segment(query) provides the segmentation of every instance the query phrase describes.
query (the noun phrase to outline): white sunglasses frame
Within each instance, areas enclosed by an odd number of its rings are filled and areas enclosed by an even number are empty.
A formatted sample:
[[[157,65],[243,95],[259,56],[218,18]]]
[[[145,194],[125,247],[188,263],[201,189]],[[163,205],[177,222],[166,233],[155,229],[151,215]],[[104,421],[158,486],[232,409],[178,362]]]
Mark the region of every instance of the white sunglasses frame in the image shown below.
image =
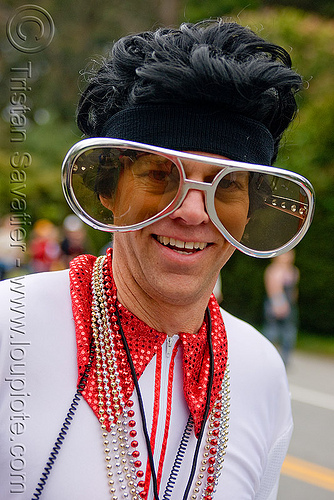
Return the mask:
[[[313,186],[307,179],[300,175],[284,169],[270,166],[266,166],[216,158],[204,155],[182,152],[136,142],[110,138],[98,137],[84,139],[73,145],[65,156],[62,166],[62,185],[65,198],[69,206],[78,217],[93,228],[107,232],[125,232],[139,230],[171,214],[180,207],[190,189],[203,191],[205,195],[205,205],[211,221],[229,243],[245,254],[257,258],[272,258],[294,248],[305,235],[312,221],[314,211],[315,199]],[[177,193],[174,198],[165,209],[149,219],[129,226],[115,226],[98,221],[85,212],[78,201],[73,188],[72,175],[74,166],[78,156],[91,149],[104,148],[113,148],[111,147],[156,153],[169,159],[178,167],[180,174],[180,185]],[[248,248],[232,236],[223,225],[217,216],[214,204],[214,198],[217,185],[223,177],[232,172],[245,171],[275,175],[294,182],[305,191],[308,199],[308,207],[305,221],[299,232],[286,244],[274,250],[266,251],[259,251]],[[212,182],[204,182],[191,180],[186,177],[182,160],[191,160],[221,167],[221,171],[217,173]]]

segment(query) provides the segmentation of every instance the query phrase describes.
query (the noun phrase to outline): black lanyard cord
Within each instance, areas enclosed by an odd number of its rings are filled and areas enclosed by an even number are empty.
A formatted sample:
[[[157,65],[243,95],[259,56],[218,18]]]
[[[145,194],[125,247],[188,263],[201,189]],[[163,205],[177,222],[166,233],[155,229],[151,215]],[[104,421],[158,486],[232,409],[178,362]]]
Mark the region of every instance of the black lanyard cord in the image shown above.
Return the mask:
[[[207,337],[209,349],[210,363],[210,374],[208,384],[206,404],[200,431],[198,438],[194,455],[193,460],[191,472],[188,481],[187,486],[182,500],[187,500],[190,488],[195,474],[200,448],[202,441],[206,423],[209,414],[211,397],[213,383],[214,367],[214,357],[213,352],[212,339],[211,335],[212,331],[211,315],[208,306],[206,310],[207,322]]]
[[[118,307],[116,307],[116,313],[118,322],[119,330],[126,353],[127,357],[129,363],[132,376],[138,399],[142,422],[142,426],[146,443],[147,450],[151,471],[153,484],[153,488],[154,496],[155,500],[159,500],[158,492],[157,487],[157,481],[155,469],[154,465],[153,454],[149,436],[148,432],[144,406],[140,389],[132,358],[126,338],[122,327],[119,315]]]
[[[206,310],[207,324],[207,337],[209,349],[210,361],[210,375],[208,385],[206,404],[200,431],[197,442],[193,459],[191,471],[183,497],[183,500],[187,500],[189,492],[196,470],[199,452],[202,441],[206,423],[209,413],[212,388],[213,384],[214,364],[214,359],[211,334],[212,332],[212,325],[210,312],[208,306]],[[152,449],[148,432],[146,419],[143,401],[137,377],[129,348],[120,320],[118,308],[116,306],[116,312],[119,329],[127,356],[137,395],[142,420],[142,424],[152,476],[154,500],[159,500],[157,485],[157,480],[153,457]]]
[[[77,389],[65,419],[62,425],[56,441],[49,456],[32,498],[32,500],[38,500],[41,496],[54,464],[58,456],[74,416],[79,404],[82,393],[85,388],[91,368],[93,363],[95,350],[93,342],[91,340],[90,347],[90,351],[89,360],[85,368],[85,370],[78,384]]]

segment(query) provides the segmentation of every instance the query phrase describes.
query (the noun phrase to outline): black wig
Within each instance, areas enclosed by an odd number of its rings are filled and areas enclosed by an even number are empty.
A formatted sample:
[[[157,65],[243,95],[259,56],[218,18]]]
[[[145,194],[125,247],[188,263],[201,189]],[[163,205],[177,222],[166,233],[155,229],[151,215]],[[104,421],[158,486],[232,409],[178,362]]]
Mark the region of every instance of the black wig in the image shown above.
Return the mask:
[[[114,44],[110,58],[105,59],[99,70],[90,77],[88,86],[82,95],[78,107],[77,120],[79,128],[87,136],[101,136],[105,122],[117,112],[139,104],[153,104],[157,103],[213,105],[258,121],[267,127],[274,139],[274,153],[272,161],[276,158],[280,139],[283,133],[296,114],[295,94],[302,86],[302,78],[291,69],[291,60],[289,54],[281,47],[267,42],[248,28],[235,23],[216,20],[202,22],[195,24],[182,24],[179,29],[158,29],[124,37]]]

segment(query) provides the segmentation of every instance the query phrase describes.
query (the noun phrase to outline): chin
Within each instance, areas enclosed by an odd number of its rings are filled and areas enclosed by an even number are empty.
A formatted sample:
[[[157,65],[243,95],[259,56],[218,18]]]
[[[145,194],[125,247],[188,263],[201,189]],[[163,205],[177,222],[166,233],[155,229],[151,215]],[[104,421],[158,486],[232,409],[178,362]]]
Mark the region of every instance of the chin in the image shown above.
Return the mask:
[[[197,281],[189,279],[189,276],[175,276],[170,278],[167,286],[158,286],[155,291],[157,300],[160,300],[166,303],[177,305],[182,305],[187,306],[193,304],[199,300],[203,300],[207,297],[208,301],[216,281],[215,279]]]

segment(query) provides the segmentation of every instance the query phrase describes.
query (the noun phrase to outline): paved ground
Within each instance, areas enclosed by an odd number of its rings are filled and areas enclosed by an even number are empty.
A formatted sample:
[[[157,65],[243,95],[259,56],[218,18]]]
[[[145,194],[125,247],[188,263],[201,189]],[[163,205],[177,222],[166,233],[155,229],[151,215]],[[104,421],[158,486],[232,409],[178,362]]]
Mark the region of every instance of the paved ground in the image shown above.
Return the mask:
[[[307,355],[295,351],[287,371],[292,395],[292,405],[295,427],[287,458],[282,470],[278,500],[334,500],[334,358]]]

